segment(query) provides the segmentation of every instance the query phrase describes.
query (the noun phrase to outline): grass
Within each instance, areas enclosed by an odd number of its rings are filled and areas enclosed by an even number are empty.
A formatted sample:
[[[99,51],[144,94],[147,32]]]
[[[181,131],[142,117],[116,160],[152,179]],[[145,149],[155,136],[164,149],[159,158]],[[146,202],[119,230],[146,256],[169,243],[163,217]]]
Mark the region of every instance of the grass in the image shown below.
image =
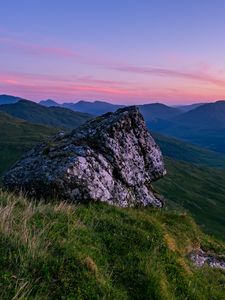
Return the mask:
[[[58,130],[39,125],[32,124],[12,117],[4,113],[0,112],[0,172],[0,176],[27,151],[35,145],[45,139],[49,136],[55,134]]]
[[[104,204],[78,205],[67,204],[63,202],[43,203],[30,202],[21,196],[0,192],[0,299],[117,299],[154,299],[158,300],[185,299],[217,299],[224,299],[225,273],[219,270],[206,268],[199,269],[190,262],[186,255],[192,250],[200,246],[213,252],[224,252],[225,245],[202,233],[192,219],[187,214],[162,210],[150,209],[124,209],[108,206]]]
[[[180,161],[172,160],[174,159],[166,158],[166,166],[168,173],[164,178],[156,182],[154,186],[168,199],[166,203],[170,206],[188,210],[197,222],[205,232],[215,235],[220,238],[225,239],[225,186],[224,182],[225,178],[225,171],[210,168],[202,167]]]

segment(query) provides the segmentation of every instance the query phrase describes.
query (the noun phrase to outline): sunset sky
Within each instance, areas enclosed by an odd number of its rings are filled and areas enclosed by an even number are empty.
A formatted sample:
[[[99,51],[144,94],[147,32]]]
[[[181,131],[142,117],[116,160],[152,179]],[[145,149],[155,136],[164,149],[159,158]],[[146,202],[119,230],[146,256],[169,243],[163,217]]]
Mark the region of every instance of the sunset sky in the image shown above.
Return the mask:
[[[167,104],[190,103],[202,101],[213,101],[225,98],[225,0],[65,0],[41,0],[37,1],[25,0],[0,0],[1,13],[0,24],[0,93],[15,95],[36,101],[49,98],[62,102],[84,100],[100,100],[124,104],[162,102]]]

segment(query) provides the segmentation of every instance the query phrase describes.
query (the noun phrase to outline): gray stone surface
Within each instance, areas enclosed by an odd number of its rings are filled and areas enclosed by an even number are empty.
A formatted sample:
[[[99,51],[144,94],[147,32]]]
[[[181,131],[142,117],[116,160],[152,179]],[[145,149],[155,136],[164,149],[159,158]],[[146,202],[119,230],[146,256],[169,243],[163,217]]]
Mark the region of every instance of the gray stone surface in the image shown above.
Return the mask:
[[[189,255],[192,262],[198,267],[208,266],[212,268],[217,268],[225,270],[225,256],[216,256],[212,254],[210,254],[200,249],[194,251]]]
[[[62,132],[30,151],[18,162],[12,168],[3,179],[3,183],[8,190],[23,191],[29,195],[41,198],[57,197],[61,199],[84,202],[89,201],[100,201],[123,207],[138,205],[162,207],[164,198],[154,193],[151,187],[151,183],[165,175],[166,173],[161,152],[148,131],[142,116],[136,107],[126,107],[118,110],[114,113],[109,113],[91,120],[68,134]]]

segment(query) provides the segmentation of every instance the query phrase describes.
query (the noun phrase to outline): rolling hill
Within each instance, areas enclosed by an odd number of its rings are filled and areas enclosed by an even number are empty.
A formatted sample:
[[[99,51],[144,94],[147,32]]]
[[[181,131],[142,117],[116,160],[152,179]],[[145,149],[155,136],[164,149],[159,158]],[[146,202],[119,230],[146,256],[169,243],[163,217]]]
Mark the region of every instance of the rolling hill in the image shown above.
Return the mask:
[[[186,141],[190,142],[205,148],[220,152],[225,153],[225,101],[218,101],[218,102],[206,104],[203,105],[186,113],[181,114],[173,118],[167,119],[169,120],[158,119],[153,122],[148,122],[148,126],[151,130]]]
[[[219,238],[225,239],[225,221],[224,217],[225,213],[225,156],[215,152],[206,150],[184,142],[168,137],[153,133],[153,137],[159,145],[166,159],[167,176],[154,184],[160,192],[168,199],[167,203],[169,206],[176,207],[181,209],[185,208],[194,218],[204,231],[215,235]]]
[[[53,100],[49,99],[45,100],[43,100],[39,102],[39,104],[47,107],[58,106],[62,106],[60,104]]]
[[[56,106],[64,107],[73,110],[73,111],[87,113],[93,115],[101,115],[108,112],[113,112],[117,110],[118,109],[123,107],[123,105],[117,105],[102,101],[96,101],[92,102],[86,101],[81,100],[81,101],[74,103],[64,103],[60,104],[53,100],[49,99],[47,100],[43,100],[38,103],[40,104],[47,107]]]
[[[210,103],[202,105],[186,113],[180,115],[173,119],[173,121],[188,127],[200,130],[198,129],[221,129],[221,128],[225,129],[225,101],[218,101],[214,103]]]
[[[179,109],[177,108],[170,107],[166,105],[159,103],[154,103],[150,104],[138,105],[139,108],[144,117],[146,122],[153,121],[159,119],[170,119],[174,117],[179,115],[181,113]]]
[[[80,101],[76,103],[63,103],[62,106],[70,109],[74,111],[77,111],[87,113],[94,115],[101,115],[108,112],[113,112],[122,107],[124,106],[122,105],[117,105],[106,102],[100,101],[89,102],[87,101]]]
[[[171,137],[165,136],[155,132],[150,132],[156,141],[159,145],[163,153],[163,155],[172,158],[176,160],[182,161],[202,166],[225,169],[225,156],[224,154],[205,149],[195,145],[176,139]]]
[[[8,95],[0,95],[0,105],[5,104],[13,104],[21,100],[23,99],[21,97],[17,97]]]
[[[49,128],[44,126],[32,124],[12,117],[4,112],[0,112],[0,172],[0,176],[14,163],[27,151],[35,145],[45,139],[52,134],[56,133],[57,129]]]
[[[200,106],[206,104],[204,103],[196,103],[187,105],[182,105],[174,106],[177,108],[181,111],[185,113],[186,112],[190,111]]]
[[[60,104],[52,100],[44,100],[39,103],[47,107],[55,106],[59,106],[68,108],[74,111],[88,113],[94,115],[100,115],[109,112],[113,112],[124,106],[120,105],[112,104],[107,102],[99,101],[90,102],[86,101],[80,101],[76,103],[66,103]],[[154,103],[150,104],[138,105],[138,106],[146,121],[152,121],[159,118],[162,119],[169,119],[178,115],[181,114],[181,110],[178,108],[172,107],[159,103]]]
[[[0,105],[0,110],[9,114],[14,117],[31,122],[31,123],[38,124],[66,129],[72,129],[82,124],[91,118],[91,115],[85,113],[75,112],[65,108],[57,107],[45,107],[39,104],[26,100],[21,100],[14,104],[4,105]]]
[[[190,213],[205,232],[213,234],[219,238],[225,240],[225,186],[224,182],[225,176],[225,171],[211,168],[203,167],[180,161],[169,158],[166,159],[167,176],[155,183],[155,187],[168,199],[166,204],[172,207],[176,207],[179,209],[185,209]]]

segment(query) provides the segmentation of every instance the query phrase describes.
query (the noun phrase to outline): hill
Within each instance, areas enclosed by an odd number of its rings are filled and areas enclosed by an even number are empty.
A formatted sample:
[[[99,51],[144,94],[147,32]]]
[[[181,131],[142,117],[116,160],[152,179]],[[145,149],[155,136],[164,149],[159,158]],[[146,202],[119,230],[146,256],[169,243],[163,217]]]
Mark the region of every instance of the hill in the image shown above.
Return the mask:
[[[53,134],[58,130],[50,128],[44,126],[32,124],[12,117],[4,112],[0,112],[0,172],[0,176],[5,171],[17,160],[27,151],[31,148],[36,144],[41,142],[44,139]]]
[[[163,155],[172,158],[176,160],[187,162],[201,166],[225,169],[225,155],[199,147],[195,145],[179,140],[171,137],[165,136],[155,132],[150,132],[160,147],[163,153]]]
[[[100,115],[109,112],[113,112],[122,107],[124,107],[123,105],[119,105],[113,104],[107,102],[99,101],[90,102],[86,101],[80,101],[76,103],[63,103],[60,107],[65,107],[70,109],[74,111],[76,111],[88,113],[94,115]],[[146,121],[151,121],[159,118],[164,119],[172,118],[172,117],[176,116],[182,112],[177,108],[170,107],[160,103],[151,103],[153,104],[148,104],[140,105],[138,106]],[[45,101],[41,101],[40,104],[47,106],[55,106],[60,105],[56,102],[51,100],[47,100]]]
[[[8,95],[0,95],[0,105],[5,104],[13,104],[21,100],[22,99],[21,97],[17,97]]]
[[[190,111],[200,106],[206,104],[204,103],[193,103],[195,104],[186,105],[182,105],[174,106],[177,108],[181,111],[185,113],[186,112]]]
[[[210,103],[202,105],[186,113],[182,114],[172,120],[179,123],[190,128],[205,129],[218,129],[222,128],[225,129],[225,101],[218,101],[214,103]]]
[[[53,100],[49,99],[45,100],[43,100],[39,102],[39,104],[47,107],[56,106],[62,106],[60,104]]]
[[[168,200],[166,205],[172,205],[172,207],[177,207],[181,209],[187,209],[204,231],[215,235],[221,239],[224,239],[225,235],[225,221],[224,217],[225,213],[225,184],[224,186],[225,171],[204,167],[202,167],[188,163],[168,158],[166,160],[167,176],[155,184],[155,186]]]
[[[148,122],[148,125],[151,130],[189,142],[211,150],[220,152],[225,153],[225,101],[218,101],[218,102],[206,104],[203,105],[186,113],[181,114],[173,118],[167,119],[169,120],[158,119],[153,122]]]
[[[224,299],[225,273],[221,270],[207,267],[201,268],[195,267],[188,257],[190,252],[201,247],[211,253],[224,253],[225,245],[203,234],[189,216],[185,214],[152,209],[124,209],[108,206],[103,204],[83,205],[77,206],[63,202],[41,203],[30,202],[21,196],[17,198],[11,194],[0,192],[0,261],[1,265],[0,274],[0,281],[4,288],[0,290],[0,298],[4,300],[15,299],[138,299],[151,299],[160,300],[183,299],[207,300],[215,299],[220,300]]]
[[[185,142],[191,143],[203,148],[217,152],[221,152],[224,156],[225,152],[225,129],[198,129],[190,128],[187,126],[183,126],[180,124],[176,123],[166,120],[159,120],[159,119],[154,122],[147,122],[148,128],[152,131],[160,133],[163,135],[175,138]]]
[[[148,104],[140,105],[138,106],[145,119],[146,122],[153,121],[159,119],[169,119],[174,117],[180,114],[181,113],[179,109],[177,108],[170,107],[166,105],[159,103],[151,103],[153,104]]]
[[[100,101],[89,102],[87,101],[80,101],[76,103],[63,103],[62,106],[70,109],[74,111],[77,111],[87,113],[94,115],[101,115],[108,112],[113,112],[117,110],[118,109],[123,107],[123,105],[117,105],[106,102]]]
[[[28,121],[32,123],[61,128],[66,129],[72,129],[82,124],[92,117],[88,114],[84,113],[74,112],[68,109],[59,107],[45,107],[39,104],[26,100],[21,100],[15,104],[5,105],[0,105],[0,111],[3,111],[13,116],[14,117],[22,119]]]

